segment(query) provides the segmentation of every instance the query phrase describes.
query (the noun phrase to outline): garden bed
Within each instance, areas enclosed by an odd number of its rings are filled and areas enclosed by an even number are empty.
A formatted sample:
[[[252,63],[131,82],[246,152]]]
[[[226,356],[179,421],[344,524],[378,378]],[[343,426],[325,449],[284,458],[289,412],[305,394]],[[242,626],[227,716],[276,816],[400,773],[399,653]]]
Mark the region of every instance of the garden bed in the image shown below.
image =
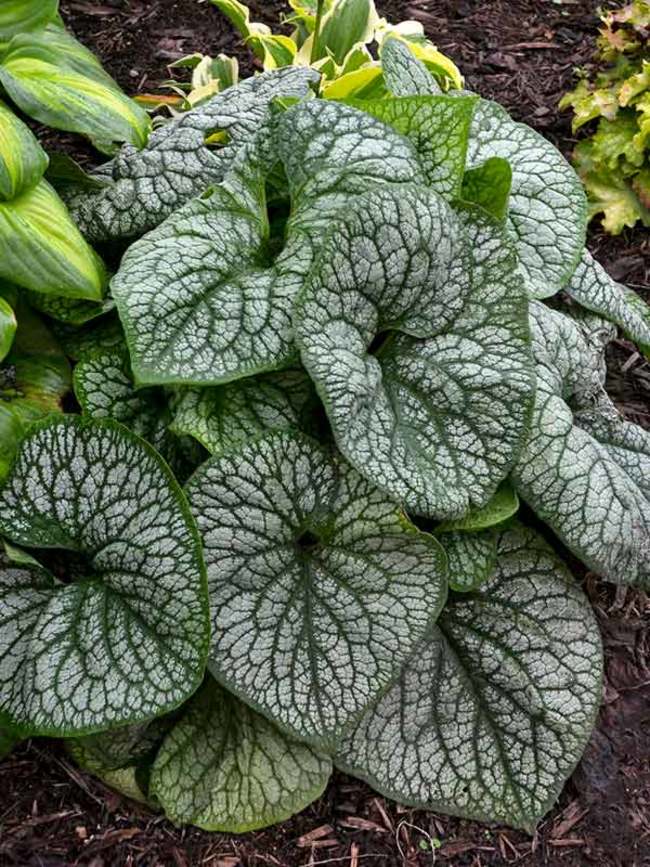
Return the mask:
[[[644,593],[603,583],[588,573],[583,582],[598,615],[606,647],[607,681],[600,721],[581,764],[565,788],[558,807],[541,823],[534,837],[507,829],[401,808],[354,780],[338,774],[322,798],[294,819],[268,830],[236,838],[189,829],[181,831],[117,795],[71,765],[59,747],[41,741],[18,749],[0,768],[3,804],[0,808],[0,865],[148,865],[235,867],[241,865],[381,865],[449,863],[455,865],[642,865],[650,862],[650,602]],[[557,101],[571,84],[573,68],[589,61],[593,46],[597,3],[584,0],[510,0],[448,0],[378,3],[381,12],[396,19],[419,17],[438,46],[454,58],[465,73],[470,87],[505,104],[514,116],[536,127],[567,153],[572,147],[569,115],[557,115]],[[155,91],[168,74],[166,64],[191,51],[237,53],[244,70],[250,70],[250,57],[214,9],[191,0],[105,0],[99,3],[71,0],[62,4],[65,21],[98,56],[127,92]],[[610,349],[610,391],[619,408],[634,421],[650,428],[650,367],[627,341],[619,340]],[[650,241],[647,230],[629,231],[614,240],[593,227],[589,247],[612,274],[650,298]],[[255,18],[273,24],[285,3],[251,2]],[[72,137],[58,137],[49,145],[77,149]]]

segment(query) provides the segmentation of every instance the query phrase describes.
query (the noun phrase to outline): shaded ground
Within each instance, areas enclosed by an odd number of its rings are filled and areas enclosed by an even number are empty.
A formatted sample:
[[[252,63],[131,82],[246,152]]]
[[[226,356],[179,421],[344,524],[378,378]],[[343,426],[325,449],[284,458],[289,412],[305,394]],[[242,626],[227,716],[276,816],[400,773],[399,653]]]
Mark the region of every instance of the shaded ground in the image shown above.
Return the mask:
[[[57,745],[42,741],[23,747],[0,766],[0,866],[37,867],[159,867],[259,867],[316,867],[321,864],[366,867],[449,865],[550,865],[614,867],[650,866],[650,599],[643,593],[609,586],[588,574],[583,581],[598,615],[606,646],[607,684],[599,725],[576,773],[568,783],[558,805],[533,835],[406,809],[378,797],[367,786],[338,774],[323,797],[299,816],[270,830],[235,838],[192,830],[179,830],[106,789],[94,779],[73,768]],[[460,64],[472,88],[505,104],[514,115],[539,129],[567,152],[572,146],[569,117],[555,112],[558,99],[571,84],[573,68],[587,63],[593,50],[596,2],[585,0],[421,0],[378,2],[379,10],[394,20],[409,17],[421,20],[436,43]],[[169,75],[165,64],[191,51],[238,53],[244,71],[251,69],[249,57],[213,8],[190,0],[100,0],[96,2],[62,1],[65,19],[128,91],[153,91]],[[616,278],[634,286],[650,300],[650,233],[639,229],[612,240],[592,227],[589,247]],[[615,399],[627,416],[650,428],[650,367],[625,340],[612,345],[610,384]],[[273,24],[283,2],[249,2],[256,19]]]

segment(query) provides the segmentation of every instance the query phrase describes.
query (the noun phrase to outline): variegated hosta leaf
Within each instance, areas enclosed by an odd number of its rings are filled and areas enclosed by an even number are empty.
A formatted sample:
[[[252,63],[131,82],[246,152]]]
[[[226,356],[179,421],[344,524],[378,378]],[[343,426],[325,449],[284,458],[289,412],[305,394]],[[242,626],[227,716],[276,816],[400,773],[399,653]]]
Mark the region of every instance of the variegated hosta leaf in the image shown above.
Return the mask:
[[[97,418],[113,419],[123,424],[136,434],[150,443],[170,465],[178,477],[183,477],[186,466],[185,453],[179,438],[169,430],[172,416],[168,406],[167,398],[162,389],[158,388],[135,389],[130,372],[128,358],[124,351],[115,350],[93,352],[77,364],[74,371],[74,386],[75,394],[84,414]]]
[[[101,149],[111,153],[115,148],[115,144],[126,141],[140,148],[146,143],[151,124],[147,112],[122,92],[117,84],[102,68],[95,56],[62,27],[55,24],[49,24],[46,29],[16,35],[0,57],[0,82],[11,99],[26,114],[49,126],[86,135]]]
[[[107,277],[102,262],[81,236],[65,206],[49,183],[43,180],[11,201],[0,203],[0,277],[31,290],[79,299],[101,300]]]
[[[578,264],[585,242],[587,218],[587,200],[581,181],[566,160],[554,146],[527,125],[515,122],[501,105],[482,99],[476,109],[470,137],[468,161],[470,167],[475,167],[492,157],[502,157],[510,163],[513,172],[508,213],[508,225],[515,237],[520,264],[527,283],[529,294],[535,297],[547,297],[554,294],[568,282]]]
[[[448,96],[407,96],[396,98],[352,103],[392,127],[411,141],[416,149],[427,183],[432,189],[448,198],[460,196],[463,181],[470,129],[474,108],[477,102],[476,97],[455,98]]]
[[[170,429],[178,435],[192,436],[213,454],[220,454],[242,442],[272,431],[298,429],[312,433],[317,400],[311,381],[301,369],[293,369],[239,380],[223,386],[179,391],[173,405]]]
[[[0,43],[5,42],[15,35],[30,30],[41,27],[56,16],[58,9],[58,0],[4,0],[0,6]]]
[[[468,532],[456,531],[436,532],[436,537],[446,551],[448,562],[448,577],[450,589],[461,592],[468,592],[476,589],[485,581],[493,575],[497,560],[497,534],[493,529],[481,530],[483,531]]]
[[[167,816],[177,824],[192,824],[210,831],[242,833],[264,827],[287,819],[320,796],[327,784],[332,768],[330,760],[315,753],[307,746],[280,732],[273,724],[217,685],[210,676],[203,687],[185,708],[182,716],[162,743],[151,770],[150,793],[162,806]]]
[[[541,304],[530,305],[534,355],[537,366],[537,391],[530,436],[513,473],[513,479],[521,496],[587,566],[613,582],[648,584],[650,580],[650,433],[620,417],[604,392],[604,363],[601,346],[594,347],[573,319]]]
[[[392,36],[384,40],[381,50],[381,61],[385,82],[388,90],[398,97],[404,97],[416,95],[440,95],[442,91],[435,79],[422,61],[416,58],[405,42]]]
[[[130,722],[137,722],[173,709],[195,690],[203,675],[209,631],[205,576],[199,539],[184,496],[167,467],[150,447],[118,424],[67,416],[59,420],[49,419],[30,429],[0,496],[0,532],[25,547],[63,549],[72,552],[62,580],[37,566],[15,565],[4,558],[0,565],[0,709],[24,732],[54,735],[80,734]]]
[[[0,200],[11,200],[24,191],[34,186],[42,177],[48,165],[48,157],[27,125],[14,114],[4,103],[0,102]]]
[[[619,326],[625,335],[637,344],[646,355],[650,355],[650,308],[637,293],[612,279],[586,249],[582,259],[571,280],[564,290],[568,295],[584,307],[596,313]]]
[[[338,445],[346,458],[365,476],[419,514],[437,518],[456,518],[486,504],[515,462],[527,427],[533,388],[528,344],[527,301],[516,271],[516,260],[502,230],[480,209],[462,208],[455,215],[434,192],[412,188],[379,191],[353,204],[325,242],[296,306],[296,336],[302,359],[321,396]],[[377,337],[385,342],[372,352]]]
[[[396,184],[421,178],[417,158],[408,141],[378,121],[350,107],[315,101],[295,106],[281,117],[277,131],[278,148],[289,183],[292,213],[286,228],[284,250],[274,259],[270,249],[271,237],[265,197],[265,168],[253,153],[210,193],[183,206],[156,229],[130,247],[111,285],[126,333],[135,379],[140,385],[156,383],[214,385],[291,365],[296,359],[291,320],[293,302],[312,263],[313,248],[320,243],[333,215],[364,189],[382,184]]]
[[[0,296],[0,363],[5,358],[11,348],[14,338],[16,332],[17,324],[15,313],[12,307],[6,299]]]
[[[209,669],[226,686],[286,730],[304,740],[328,746],[390,680],[399,665],[439,611],[445,596],[445,559],[440,545],[430,536],[417,532],[394,503],[308,437],[283,433],[262,438],[205,463],[187,484],[188,497],[202,533],[215,626]]]
[[[400,677],[343,741],[336,763],[398,802],[487,821],[498,821],[530,830],[552,805],[582,753],[592,729],[601,697],[602,653],[599,633],[591,607],[551,549],[530,531],[517,529],[505,532],[499,540],[497,573],[475,592],[452,598],[438,621],[403,668]]]
[[[256,140],[270,137],[271,102],[278,97],[303,97],[308,91],[310,82],[318,79],[312,70],[290,68],[252,78],[219,94],[208,102],[155,130],[141,152],[127,144],[108,167],[102,167],[97,175],[112,182],[110,186],[92,195],[82,192],[70,201],[73,215],[87,237],[95,241],[121,237],[132,237],[156,226],[175,210],[213,185],[222,181],[241,149]],[[216,148],[206,145],[206,139],[220,130],[228,137],[224,146]]]

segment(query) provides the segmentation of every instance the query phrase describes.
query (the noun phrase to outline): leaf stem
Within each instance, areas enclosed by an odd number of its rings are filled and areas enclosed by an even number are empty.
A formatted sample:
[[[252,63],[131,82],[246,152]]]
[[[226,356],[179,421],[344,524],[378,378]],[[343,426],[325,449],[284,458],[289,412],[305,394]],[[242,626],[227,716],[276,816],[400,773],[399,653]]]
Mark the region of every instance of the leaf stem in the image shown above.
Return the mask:
[[[323,15],[325,0],[318,0],[312,47],[310,59],[310,64],[312,64],[319,59],[319,41]]]

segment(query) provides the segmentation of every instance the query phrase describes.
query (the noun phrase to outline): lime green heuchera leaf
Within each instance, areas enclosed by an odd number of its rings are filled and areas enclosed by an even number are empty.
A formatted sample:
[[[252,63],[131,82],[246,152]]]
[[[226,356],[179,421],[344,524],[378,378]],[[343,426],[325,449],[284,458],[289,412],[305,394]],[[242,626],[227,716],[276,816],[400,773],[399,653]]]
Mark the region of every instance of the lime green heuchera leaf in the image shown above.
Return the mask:
[[[40,319],[12,292],[7,292],[16,311],[17,327],[15,337],[11,350],[0,366],[0,480],[5,476],[14,459],[18,444],[31,423],[52,412],[61,412],[62,400],[71,387],[71,373],[69,364],[61,348]]]
[[[5,298],[0,297],[0,363],[5,358],[11,348],[14,338],[17,326],[17,322],[13,308]]]
[[[307,746],[282,733],[268,720],[248,707],[208,677],[203,687],[184,709],[183,713],[161,745],[151,769],[150,794],[163,808],[167,816],[177,824],[192,824],[209,831],[244,833],[285,820],[320,796],[326,787],[332,769],[331,760],[315,753]]]
[[[183,204],[223,180],[242,148],[259,140],[265,142],[270,136],[271,104],[277,98],[304,97],[308,91],[310,82],[318,80],[317,74],[307,69],[287,69],[264,74],[246,81],[219,94],[206,103],[181,115],[153,132],[146,146],[140,151],[125,145],[115,160],[97,171],[97,176],[111,184],[94,195],[80,194],[71,198],[71,212],[85,235],[92,241],[135,236],[156,226]],[[216,148],[206,145],[206,139],[218,130],[227,134],[226,143]]]
[[[408,141],[370,116],[344,105],[313,100],[291,108],[279,117],[276,133],[277,152],[288,180],[292,212],[284,232],[284,247],[278,255],[273,254],[266,203],[265,168],[253,153],[247,153],[248,160],[210,193],[183,206],[157,228],[129,248],[111,285],[126,332],[134,374],[139,384],[214,385],[291,365],[296,359],[291,317],[295,298],[312,264],[314,250],[330,227],[335,214],[367,187],[423,180],[416,153]]]
[[[226,385],[203,389],[183,389],[178,392],[173,403],[170,430],[179,435],[192,436],[212,454],[220,454],[245,441],[269,432],[296,429],[313,432],[313,414],[317,405],[317,398],[309,377],[301,369],[291,369],[254,377],[248,377]]]
[[[0,200],[10,200],[34,186],[42,177],[48,165],[48,158],[31,131],[4,103],[0,102]]]
[[[74,298],[101,300],[106,276],[102,262],[84,240],[63,203],[47,181],[41,180],[37,185],[9,202],[0,202],[0,277],[31,290]]]
[[[0,43],[8,41],[14,36],[43,26],[53,19],[57,15],[59,2],[55,0],[3,0],[0,9]]]
[[[476,109],[469,144],[468,165],[473,169],[491,157],[501,157],[509,162],[512,170],[512,180],[508,212],[508,225],[515,238],[521,268],[526,280],[529,293],[535,297],[547,297],[554,294],[567,283],[574,271],[584,247],[587,218],[587,202],[580,180],[561,154],[553,145],[525,124],[516,123],[499,104],[481,99]]]
[[[22,443],[18,457],[0,494],[0,532],[22,546],[69,551],[64,580],[37,566],[18,566],[4,559],[0,567],[0,708],[22,732],[56,735],[83,734],[121,724],[145,720],[176,707],[196,689],[203,676],[209,636],[208,608],[200,541],[184,497],[167,466],[147,444],[116,423],[68,417],[48,419],[32,427]]]
[[[61,28],[51,25],[47,30],[16,35],[0,56],[0,82],[10,98],[26,114],[49,126],[87,135],[101,149],[111,153],[116,143],[127,141],[139,148],[146,143],[150,128],[150,121],[146,112],[135,102],[127,97],[102,69],[92,54]]]
[[[437,192],[449,198],[460,195],[466,159],[471,122],[477,99],[471,96],[464,98],[454,98],[447,96],[407,96],[373,101],[353,101],[354,106],[384,122],[411,141],[416,151],[428,185]]]
[[[590,605],[552,550],[529,530],[515,529],[504,532],[499,539],[497,572],[477,590],[452,598],[439,619],[402,669],[399,678],[342,742],[335,763],[400,803],[486,821],[495,821],[530,830],[552,805],[587,744],[599,706],[602,686],[602,650],[598,628]]]
[[[613,328],[602,321],[587,333],[580,323],[560,312],[536,303],[531,306],[533,350],[537,368],[537,390],[531,433],[513,474],[513,480],[520,495],[570,549],[589,567],[607,579],[615,582],[649,584],[650,574],[650,433],[622,419],[604,392],[605,372],[602,345],[613,336]]]
[[[587,309],[618,325],[626,336],[637,344],[645,354],[650,355],[650,308],[637,293],[612,279],[601,265],[585,249],[582,260],[564,291],[573,299]]]
[[[413,187],[379,190],[356,201],[326,240],[296,305],[296,337],[303,362],[323,401],[338,446],[352,466],[415,513],[435,518],[456,518],[487,503],[516,460],[528,427],[533,386],[528,344],[527,300],[505,232],[482,210],[465,206],[455,212],[435,193]]]
[[[397,506],[342,461],[303,435],[280,433],[241,445],[237,450],[208,460],[187,483],[187,493],[203,539],[215,625],[209,667],[218,680],[284,729],[309,742],[330,747],[343,730],[384,687],[443,605],[446,593],[444,552],[432,536],[416,531]]]

